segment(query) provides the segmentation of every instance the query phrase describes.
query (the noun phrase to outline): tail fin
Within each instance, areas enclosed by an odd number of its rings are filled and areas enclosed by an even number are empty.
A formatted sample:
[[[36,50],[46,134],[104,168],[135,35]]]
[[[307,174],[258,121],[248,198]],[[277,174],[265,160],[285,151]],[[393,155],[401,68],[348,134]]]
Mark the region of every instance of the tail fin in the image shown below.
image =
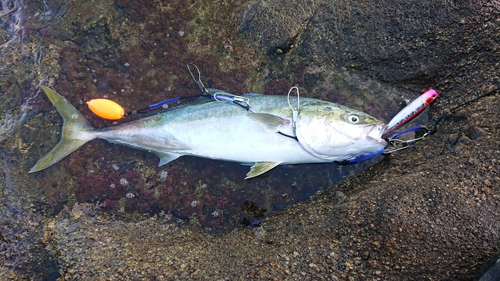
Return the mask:
[[[28,172],[31,173],[37,172],[47,168],[56,163],[87,142],[97,137],[93,134],[94,128],[90,122],[74,107],[63,97],[54,91],[44,86],[40,86],[55,107],[61,115],[63,119],[63,124],[61,138],[60,142],[47,154],[37,162],[35,166]]]

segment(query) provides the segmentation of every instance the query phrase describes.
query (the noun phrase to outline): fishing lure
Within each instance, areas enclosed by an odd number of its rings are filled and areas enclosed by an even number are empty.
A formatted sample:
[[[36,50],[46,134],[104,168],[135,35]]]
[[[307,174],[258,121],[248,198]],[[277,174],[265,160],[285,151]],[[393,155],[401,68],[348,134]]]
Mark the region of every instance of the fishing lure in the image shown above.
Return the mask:
[[[415,117],[420,113],[431,103],[440,95],[434,90],[430,89],[413,101],[391,119],[387,126],[386,130],[384,131],[383,136],[387,136],[391,132],[409,121]]]

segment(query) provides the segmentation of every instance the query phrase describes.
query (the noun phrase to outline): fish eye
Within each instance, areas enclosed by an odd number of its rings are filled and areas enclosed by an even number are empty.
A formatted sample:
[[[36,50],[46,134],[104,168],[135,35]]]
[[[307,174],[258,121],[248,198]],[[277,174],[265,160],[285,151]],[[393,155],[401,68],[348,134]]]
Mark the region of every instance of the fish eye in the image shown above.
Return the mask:
[[[353,123],[354,124],[358,123],[360,122],[360,118],[356,115],[350,115],[348,118],[349,122]]]

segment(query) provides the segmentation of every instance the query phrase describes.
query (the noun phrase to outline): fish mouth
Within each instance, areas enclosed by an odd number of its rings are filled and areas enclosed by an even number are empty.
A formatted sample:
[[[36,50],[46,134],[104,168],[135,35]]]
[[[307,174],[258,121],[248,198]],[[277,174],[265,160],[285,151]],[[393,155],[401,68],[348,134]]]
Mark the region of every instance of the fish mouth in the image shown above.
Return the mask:
[[[386,125],[382,122],[381,122],[372,126],[366,135],[367,139],[371,140],[385,147],[387,144],[387,143],[382,137],[384,130],[385,132]]]

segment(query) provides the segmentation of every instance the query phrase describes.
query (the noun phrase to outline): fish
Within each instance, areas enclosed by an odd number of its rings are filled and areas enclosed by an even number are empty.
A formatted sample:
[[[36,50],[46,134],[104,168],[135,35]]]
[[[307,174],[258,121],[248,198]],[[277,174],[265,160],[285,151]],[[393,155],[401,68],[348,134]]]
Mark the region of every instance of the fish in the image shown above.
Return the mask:
[[[236,162],[252,166],[244,179],[249,179],[262,175],[279,165],[313,163],[327,163],[360,157],[385,148],[386,142],[381,136],[386,127],[384,123],[365,113],[342,105],[312,98],[300,98],[300,109],[295,115],[286,96],[250,94],[238,96],[248,100],[252,110],[247,110],[231,102],[208,99],[190,104],[177,106],[168,110],[112,126],[97,129],[69,102],[62,96],[46,86],[40,86],[63,119],[61,138],[60,142],[34,165],[29,173],[39,172],[53,165],[86,143],[94,139],[103,139],[109,142],[148,151],[157,155],[160,159],[159,167],[185,155]],[[210,88],[209,93],[221,96],[230,93]]]

